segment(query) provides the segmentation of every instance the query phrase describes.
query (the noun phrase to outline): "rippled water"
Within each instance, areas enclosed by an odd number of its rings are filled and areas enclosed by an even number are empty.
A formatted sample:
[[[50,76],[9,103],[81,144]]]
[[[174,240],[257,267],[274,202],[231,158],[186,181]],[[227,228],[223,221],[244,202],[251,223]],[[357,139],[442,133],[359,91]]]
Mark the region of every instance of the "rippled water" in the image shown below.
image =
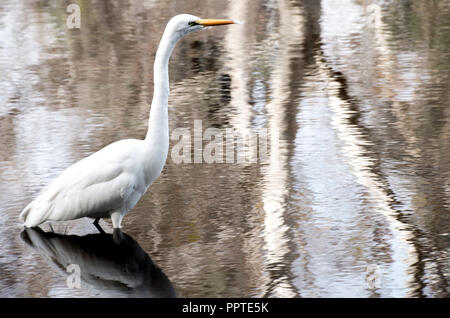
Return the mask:
[[[81,29],[66,29],[66,1],[3,1],[0,6],[0,296],[52,297],[111,296],[252,297],[449,297],[450,189],[450,3],[446,1],[340,1],[336,0],[184,1],[80,1]],[[231,17],[244,23],[189,35],[178,44],[170,63],[171,93],[169,112],[171,128],[194,128],[194,120],[202,120],[203,129],[211,127],[252,131],[263,128],[279,130],[279,154],[262,163],[175,164],[170,155],[162,175],[123,222],[125,237],[119,245],[113,235],[100,235],[88,219],[41,225],[42,230],[23,230],[17,215],[64,168],[114,141],[125,138],[144,138],[153,86],[152,67],[157,45],[169,17],[184,12],[204,17]],[[80,289],[68,287],[68,264],[80,264],[82,281]],[[112,233],[109,221],[100,221],[105,231]]]

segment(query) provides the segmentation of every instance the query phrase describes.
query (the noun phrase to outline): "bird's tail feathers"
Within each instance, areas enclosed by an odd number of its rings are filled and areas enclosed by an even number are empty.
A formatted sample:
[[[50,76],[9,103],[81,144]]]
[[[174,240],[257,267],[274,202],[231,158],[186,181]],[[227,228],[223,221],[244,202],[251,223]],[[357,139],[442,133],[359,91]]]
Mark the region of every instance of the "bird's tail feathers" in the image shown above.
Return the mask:
[[[25,227],[34,227],[42,223],[47,219],[48,213],[43,212],[43,210],[38,207],[35,206],[36,201],[33,201],[22,211],[19,217],[19,220],[24,223]]]
[[[27,205],[20,214],[19,216],[19,220],[24,223],[25,223],[27,216],[29,213],[31,209],[31,203]]]

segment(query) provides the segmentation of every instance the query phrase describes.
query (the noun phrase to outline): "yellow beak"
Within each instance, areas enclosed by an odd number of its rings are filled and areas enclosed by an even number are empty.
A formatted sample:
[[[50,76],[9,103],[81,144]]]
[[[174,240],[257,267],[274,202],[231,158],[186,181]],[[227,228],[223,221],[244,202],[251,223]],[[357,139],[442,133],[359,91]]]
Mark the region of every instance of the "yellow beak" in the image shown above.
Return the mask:
[[[235,22],[231,20],[221,19],[200,19],[194,22],[196,23],[205,26],[213,26],[231,24],[235,24]]]

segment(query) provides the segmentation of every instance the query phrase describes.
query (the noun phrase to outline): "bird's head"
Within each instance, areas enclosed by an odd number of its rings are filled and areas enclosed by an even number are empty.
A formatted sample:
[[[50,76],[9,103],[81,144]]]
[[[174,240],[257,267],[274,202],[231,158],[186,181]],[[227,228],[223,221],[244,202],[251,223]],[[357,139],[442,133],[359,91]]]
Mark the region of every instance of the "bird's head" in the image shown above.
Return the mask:
[[[209,27],[229,24],[233,24],[238,23],[232,20],[222,19],[202,19],[196,16],[187,14],[181,14],[172,18],[169,22],[167,26],[168,29],[177,34],[181,37],[189,33],[196,31],[205,29]]]

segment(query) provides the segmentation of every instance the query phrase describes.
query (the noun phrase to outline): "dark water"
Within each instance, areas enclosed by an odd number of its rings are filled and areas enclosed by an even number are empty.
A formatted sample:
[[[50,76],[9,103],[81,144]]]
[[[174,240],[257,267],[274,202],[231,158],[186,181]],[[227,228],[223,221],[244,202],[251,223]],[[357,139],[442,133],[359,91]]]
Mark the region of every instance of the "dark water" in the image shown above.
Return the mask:
[[[0,297],[132,296],[237,297],[449,297],[450,189],[450,1],[340,1],[336,0],[182,1],[77,1],[81,9],[81,29],[68,30],[66,23],[68,1],[3,1],[0,6]],[[261,127],[280,131],[279,154],[263,163],[227,164],[175,164],[169,155],[164,172],[124,221],[125,242],[116,245],[113,236],[100,236],[89,219],[41,225],[42,230],[24,232],[17,215],[62,169],[118,139],[145,137],[153,86],[152,67],[157,44],[168,19],[177,13],[190,13],[201,17],[238,19],[244,23],[189,35],[178,44],[171,60],[170,126],[192,129],[194,120],[202,120],[203,127],[232,128],[247,132]],[[68,288],[66,266],[73,263],[81,265],[81,288]],[[110,222],[100,221],[105,231],[112,233]]]

